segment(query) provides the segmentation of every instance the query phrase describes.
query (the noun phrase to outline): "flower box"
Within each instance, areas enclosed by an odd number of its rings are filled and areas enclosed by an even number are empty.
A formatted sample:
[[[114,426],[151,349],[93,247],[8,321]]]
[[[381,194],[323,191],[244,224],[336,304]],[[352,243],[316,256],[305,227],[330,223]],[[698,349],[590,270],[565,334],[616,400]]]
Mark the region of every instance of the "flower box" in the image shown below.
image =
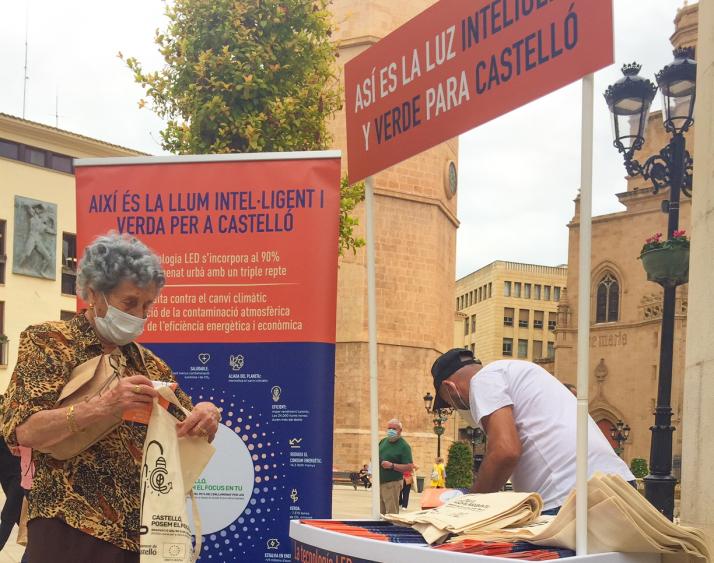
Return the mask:
[[[689,258],[690,242],[684,230],[674,230],[670,238],[664,241],[662,233],[658,233],[647,239],[641,250],[640,256],[649,281],[653,281],[665,287],[674,287],[688,282]]]
[[[689,248],[684,246],[664,246],[643,252],[640,257],[647,275],[647,279],[665,286],[677,286],[688,282],[689,260]]]

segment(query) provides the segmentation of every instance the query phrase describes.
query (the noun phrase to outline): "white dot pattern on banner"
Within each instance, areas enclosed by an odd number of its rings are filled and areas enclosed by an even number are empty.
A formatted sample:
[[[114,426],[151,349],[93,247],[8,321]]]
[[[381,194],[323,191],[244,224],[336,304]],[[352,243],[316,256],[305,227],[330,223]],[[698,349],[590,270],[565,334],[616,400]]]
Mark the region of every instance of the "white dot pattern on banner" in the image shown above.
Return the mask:
[[[227,528],[207,537],[210,541],[205,542],[202,550],[207,559],[220,561],[224,563],[231,561],[243,561],[242,555],[231,546],[231,541],[237,541],[235,545],[243,549],[254,549],[265,544],[268,538],[267,519],[254,517],[263,512],[262,505],[265,512],[275,516],[269,520],[276,523],[281,510],[275,493],[287,490],[285,485],[264,486],[264,482],[275,481],[286,478],[286,473],[277,474],[278,464],[259,463],[260,459],[267,460],[267,453],[252,453],[257,449],[264,450],[272,450],[275,433],[271,431],[257,431],[263,424],[263,415],[255,410],[254,406],[231,402],[229,411],[225,408],[223,424],[239,435],[251,453],[255,471],[262,474],[254,477],[254,486],[249,504],[254,508],[246,508],[241,516]],[[207,400],[216,403],[226,404],[225,390],[210,389],[197,397],[201,400]],[[277,454],[282,462],[286,452],[278,450]],[[276,461],[276,452],[268,451],[269,457]],[[275,505],[277,512],[271,510],[271,505]],[[279,442],[275,442],[275,447],[280,447]],[[287,463],[281,463],[282,468]],[[247,433],[252,428],[253,432]]]

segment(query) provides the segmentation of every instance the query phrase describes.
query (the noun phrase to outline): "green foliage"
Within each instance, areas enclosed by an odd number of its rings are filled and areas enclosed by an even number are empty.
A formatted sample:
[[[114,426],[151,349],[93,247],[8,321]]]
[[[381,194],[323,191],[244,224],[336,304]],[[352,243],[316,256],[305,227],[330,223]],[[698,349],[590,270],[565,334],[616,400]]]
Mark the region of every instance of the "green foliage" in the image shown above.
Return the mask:
[[[127,58],[126,63],[153,102],[153,109],[169,123],[162,134],[164,148],[179,154],[314,150],[327,148],[330,141],[325,122],[340,106],[340,94],[335,67],[336,52],[330,41],[331,22],[326,0],[177,0],[167,6],[168,28],[164,33],[157,30],[155,41],[167,65],[158,72],[146,72],[136,58]]]
[[[340,194],[340,212],[339,235],[339,252],[340,256],[344,255],[345,250],[352,249],[353,253],[356,253],[357,249],[365,245],[364,239],[354,236],[354,230],[358,223],[358,219],[352,216],[351,213],[356,205],[365,199],[365,191],[364,181],[350,186],[346,176],[341,179]]]
[[[472,469],[473,465],[471,448],[466,444],[462,442],[453,442],[449,449],[446,471],[446,488],[455,488],[468,489],[472,486],[473,478]]]
[[[163,149],[178,154],[211,154],[218,153],[303,151],[327,149],[331,142],[326,122],[341,107],[341,94],[336,63],[337,49],[331,42],[332,26],[328,0],[175,0],[167,5],[168,27],[163,31],[157,30],[155,40],[166,65],[159,71],[147,72],[136,58],[128,57],[126,63],[151,100],[151,108],[168,123],[161,134]],[[341,195],[340,251],[361,246],[360,241],[352,235],[357,222],[349,213],[363,196],[358,186],[349,187],[343,183]]]
[[[646,460],[642,458],[632,458],[630,465],[630,469],[635,477],[639,479],[643,478],[649,474],[648,466]]]

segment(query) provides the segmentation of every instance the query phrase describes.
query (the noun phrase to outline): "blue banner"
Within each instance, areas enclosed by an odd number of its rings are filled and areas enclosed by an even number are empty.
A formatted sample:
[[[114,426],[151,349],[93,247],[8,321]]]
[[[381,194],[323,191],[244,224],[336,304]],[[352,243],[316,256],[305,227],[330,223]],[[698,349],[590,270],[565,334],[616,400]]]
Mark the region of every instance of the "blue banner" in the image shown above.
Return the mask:
[[[194,494],[199,502],[204,540],[201,560],[252,562],[291,560],[288,520],[302,518],[329,518],[331,514],[331,488],[320,485],[331,481],[332,441],[331,421],[333,410],[334,383],[334,345],[314,343],[241,344],[147,344],[151,349],[171,366],[183,390],[191,395],[194,402],[210,401],[223,409],[223,420],[215,441],[217,452],[209,467],[194,486]]]

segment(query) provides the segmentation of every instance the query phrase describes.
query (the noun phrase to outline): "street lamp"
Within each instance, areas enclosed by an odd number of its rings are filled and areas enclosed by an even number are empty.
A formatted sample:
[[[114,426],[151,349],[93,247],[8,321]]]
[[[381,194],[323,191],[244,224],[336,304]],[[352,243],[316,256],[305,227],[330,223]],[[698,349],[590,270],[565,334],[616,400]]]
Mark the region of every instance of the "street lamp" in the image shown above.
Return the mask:
[[[478,445],[481,453],[480,446],[484,444],[486,440],[486,435],[481,428],[474,428],[469,426],[465,428],[465,432],[469,438],[472,446],[472,456],[473,472],[477,473],[484,456],[482,453],[476,454],[476,448]]]
[[[629,438],[631,428],[621,420],[617,420],[619,421],[612,427],[611,425],[610,434],[612,438],[617,444],[616,452],[620,457],[624,449],[623,445]]]
[[[628,176],[641,176],[652,183],[654,193],[669,187],[669,200],[663,202],[662,210],[668,214],[667,234],[670,239],[679,226],[679,212],[680,192],[691,198],[693,161],[686,147],[684,134],[694,123],[693,116],[696,88],[696,65],[693,48],[683,48],[674,50],[674,61],[663,68],[655,77],[663,98],[663,118],[665,130],[671,134],[670,142],[658,153],[647,159],[643,165],[633,158],[636,151],[642,148],[644,141],[644,131],[651,102],[658,88],[648,80],[637,75],[641,66],[634,63],[623,67],[624,77],[608,88],[604,94],[609,108],[613,115],[614,145],[623,155]],[[672,431],[671,387],[676,287],[679,282],[669,283],[662,282],[664,292],[660,352],[657,405],[655,411],[655,422],[651,429],[650,475],[644,477],[646,498],[669,519],[673,519],[675,479],[672,475]]]
[[[437,457],[441,457],[441,437],[445,432],[444,423],[448,420],[448,416],[452,413],[453,409],[449,408],[433,409],[433,404],[434,398],[428,391],[423,398],[425,409],[428,413],[434,415],[433,421],[434,425],[433,430],[437,437]]]

